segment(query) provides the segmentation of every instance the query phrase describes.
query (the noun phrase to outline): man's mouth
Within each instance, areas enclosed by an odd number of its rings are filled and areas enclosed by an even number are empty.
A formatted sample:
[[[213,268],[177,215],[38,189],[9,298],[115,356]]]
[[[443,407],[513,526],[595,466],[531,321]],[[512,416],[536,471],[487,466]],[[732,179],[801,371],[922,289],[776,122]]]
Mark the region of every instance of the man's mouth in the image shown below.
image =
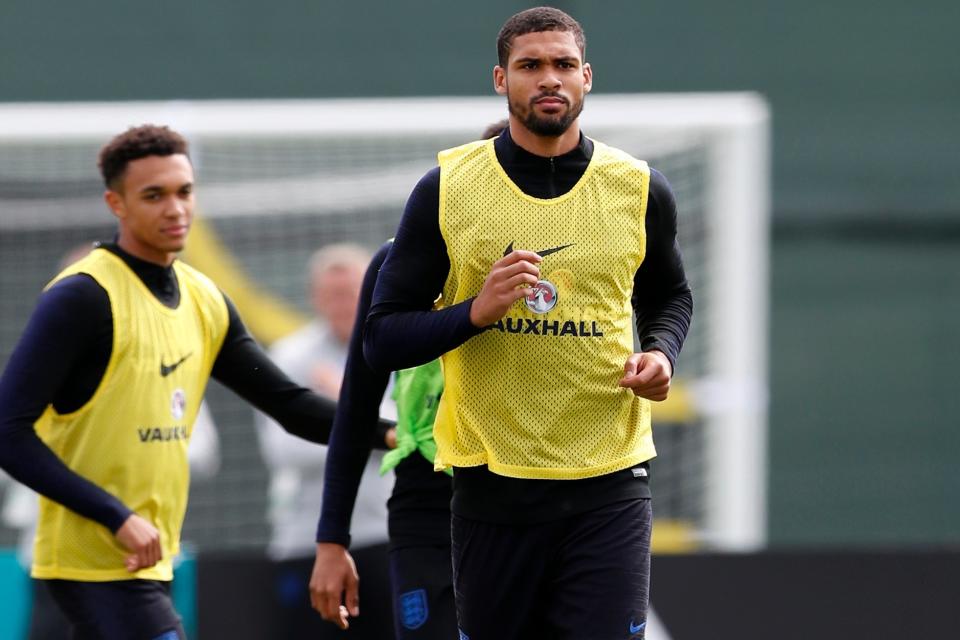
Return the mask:
[[[534,99],[534,103],[539,105],[546,106],[561,106],[566,104],[566,100],[559,96],[545,96]]]

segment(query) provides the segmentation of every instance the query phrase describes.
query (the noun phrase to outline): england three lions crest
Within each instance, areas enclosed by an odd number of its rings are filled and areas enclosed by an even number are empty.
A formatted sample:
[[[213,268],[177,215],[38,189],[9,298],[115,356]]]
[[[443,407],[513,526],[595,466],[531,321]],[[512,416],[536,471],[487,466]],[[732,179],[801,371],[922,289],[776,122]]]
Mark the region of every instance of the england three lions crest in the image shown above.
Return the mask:
[[[404,628],[412,630],[419,628],[427,621],[429,615],[426,591],[422,589],[405,592],[399,596],[400,621]]]

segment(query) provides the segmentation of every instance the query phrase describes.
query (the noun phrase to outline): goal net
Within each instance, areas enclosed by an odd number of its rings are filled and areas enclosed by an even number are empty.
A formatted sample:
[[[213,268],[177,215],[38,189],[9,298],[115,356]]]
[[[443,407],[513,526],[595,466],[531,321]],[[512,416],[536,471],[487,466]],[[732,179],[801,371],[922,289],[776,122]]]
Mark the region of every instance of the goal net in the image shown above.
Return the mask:
[[[296,328],[307,317],[305,264],[312,251],[330,242],[353,241],[374,248],[393,235],[410,189],[436,162],[436,151],[479,138],[485,126],[507,116],[502,97],[336,100],[18,104],[0,105],[0,365],[5,365],[39,293],[68,252],[82,243],[112,239],[116,226],[103,201],[95,157],[101,144],[127,127],[145,123],[167,124],[189,137],[197,176],[198,220],[184,258],[212,276],[231,295],[256,337],[265,345]],[[678,200],[680,241],[695,300],[695,319],[678,366],[671,400],[654,406],[654,436],[660,453],[651,470],[655,502],[654,550],[753,549],[765,543],[767,302],[769,186],[769,118],[766,103],[755,94],[590,95],[581,119],[584,133],[648,161],[670,179]],[[268,541],[266,474],[253,424],[253,410],[213,382],[206,393],[219,433],[221,468],[215,478],[194,482],[184,536],[198,548],[261,548]],[[0,539],[12,542],[15,535],[6,529]]]

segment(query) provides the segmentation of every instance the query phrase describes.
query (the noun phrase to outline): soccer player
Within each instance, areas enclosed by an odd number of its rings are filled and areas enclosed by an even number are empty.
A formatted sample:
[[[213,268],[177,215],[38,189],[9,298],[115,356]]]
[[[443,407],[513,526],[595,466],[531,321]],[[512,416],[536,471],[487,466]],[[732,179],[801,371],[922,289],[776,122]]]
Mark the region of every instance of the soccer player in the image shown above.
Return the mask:
[[[398,372],[393,394],[397,405],[396,448],[385,456],[381,471],[395,471],[395,484],[388,505],[390,571],[393,600],[395,637],[402,640],[451,638],[457,634],[450,565],[449,504],[451,492],[450,475],[432,471],[435,446],[431,433],[443,383],[438,360],[421,366]],[[326,619],[345,629],[350,626],[350,618],[359,616],[359,576],[348,548],[351,542],[351,518],[370,448],[369,441],[376,424],[378,404],[387,387],[390,373],[371,371],[362,354],[362,330],[371,301],[376,278],[392,242],[387,242],[380,248],[366,270],[342,388],[328,451],[321,515],[317,533],[316,558],[310,584],[312,605]]]
[[[398,414],[394,449],[385,456],[381,472],[395,471],[395,483],[389,509],[391,583],[393,595],[395,637],[401,640],[426,640],[451,638],[457,632],[450,559],[449,506],[451,492],[450,469],[445,475],[432,472],[436,449],[432,428],[444,383],[438,360],[398,372],[393,394]],[[347,629],[350,617],[359,615],[359,577],[349,550],[352,513],[362,477],[363,464],[369,453],[368,441],[376,423],[376,412],[369,410],[384,395],[390,373],[372,371],[362,354],[363,328],[371,302],[376,278],[393,241],[389,241],[380,248],[366,269],[345,371],[346,385],[340,398],[331,436],[313,574],[311,578],[311,602],[324,618]],[[508,125],[506,118],[486,126],[481,137],[485,139],[498,137]]]
[[[667,180],[643,162],[581,134],[578,118],[593,81],[582,29],[572,17],[554,8],[540,7],[511,16],[498,35],[498,63],[493,74],[495,91],[507,98],[510,128],[493,141],[477,141],[439,154],[439,166],[425,175],[411,194],[391,250],[379,274],[364,339],[365,355],[375,370],[397,370],[443,357],[444,390],[434,428],[437,468],[454,468],[451,529],[454,584],[460,638],[472,640],[528,638],[643,638],[648,606],[651,514],[648,461],[655,455],[650,424],[650,402],[666,399],[674,366],[692,318],[692,300],[676,239],[676,205]],[[630,307],[635,311],[641,351],[634,354]]]
[[[31,575],[44,581],[73,626],[75,638],[175,640],[186,637],[168,593],[188,492],[187,446],[206,383],[211,375],[278,421],[288,431],[315,442],[327,441],[335,404],[293,383],[267,358],[247,332],[231,302],[204,275],[175,259],[187,240],[194,211],[194,178],[186,140],[166,127],[145,125],[116,136],[100,152],[99,165],[106,186],[105,201],[120,226],[114,243],[103,244],[56,276],[44,291],[0,380],[0,467],[42,495]]]

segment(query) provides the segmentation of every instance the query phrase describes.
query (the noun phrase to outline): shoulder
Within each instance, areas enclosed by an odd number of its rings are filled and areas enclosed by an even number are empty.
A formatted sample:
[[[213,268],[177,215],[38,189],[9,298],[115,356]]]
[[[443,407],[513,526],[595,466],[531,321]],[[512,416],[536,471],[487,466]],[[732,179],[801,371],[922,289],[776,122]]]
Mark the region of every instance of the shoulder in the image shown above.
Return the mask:
[[[666,213],[673,212],[674,217],[676,214],[676,205],[675,198],[672,187],[666,177],[658,170],[650,168],[650,176],[649,201],[660,211]]]
[[[393,240],[392,238],[380,246],[371,259],[368,270],[378,271],[384,262],[393,244]]]
[[[31,329],[49,336],[51,331],[57,334],[66,332],[72,335],[92,335],[102,327],[112,326],[113,314],[109,294],[90,274],[76,273],[61,278],[44,290],[39,299],[30,321]]]
[[[74,273],[58,279],[48,286],[40,296],[39,304],[48,307],[54,307],[65,312],[89,312],[104,306],[109,314],[109,297],[107,291],[92,275],[85,273]]]
[[[441,171],[440,166],[436,166],[421,177],[414,189],[414,194],[419,193],[426,194],[439,192]]]
[[[650,176],[651,170],[647,162],[634,156],[623,150],[596,140],[590,139],[593,144],[594,149],[591,162],[595,165],[598,171],[628,180],[637,180],[646,181]]]
[[[492,140],[479,140],[441,151],[438,155],[439,165],[443,167],[461,160],[475,154],[482,153],[485,147],[494,145]]]
[[[435,218],[440,198],[440,167],[435,167],[424,175],[418,182],[412,191],[407,201],[404,214],[407,222],[425,217],[428,221]]]

